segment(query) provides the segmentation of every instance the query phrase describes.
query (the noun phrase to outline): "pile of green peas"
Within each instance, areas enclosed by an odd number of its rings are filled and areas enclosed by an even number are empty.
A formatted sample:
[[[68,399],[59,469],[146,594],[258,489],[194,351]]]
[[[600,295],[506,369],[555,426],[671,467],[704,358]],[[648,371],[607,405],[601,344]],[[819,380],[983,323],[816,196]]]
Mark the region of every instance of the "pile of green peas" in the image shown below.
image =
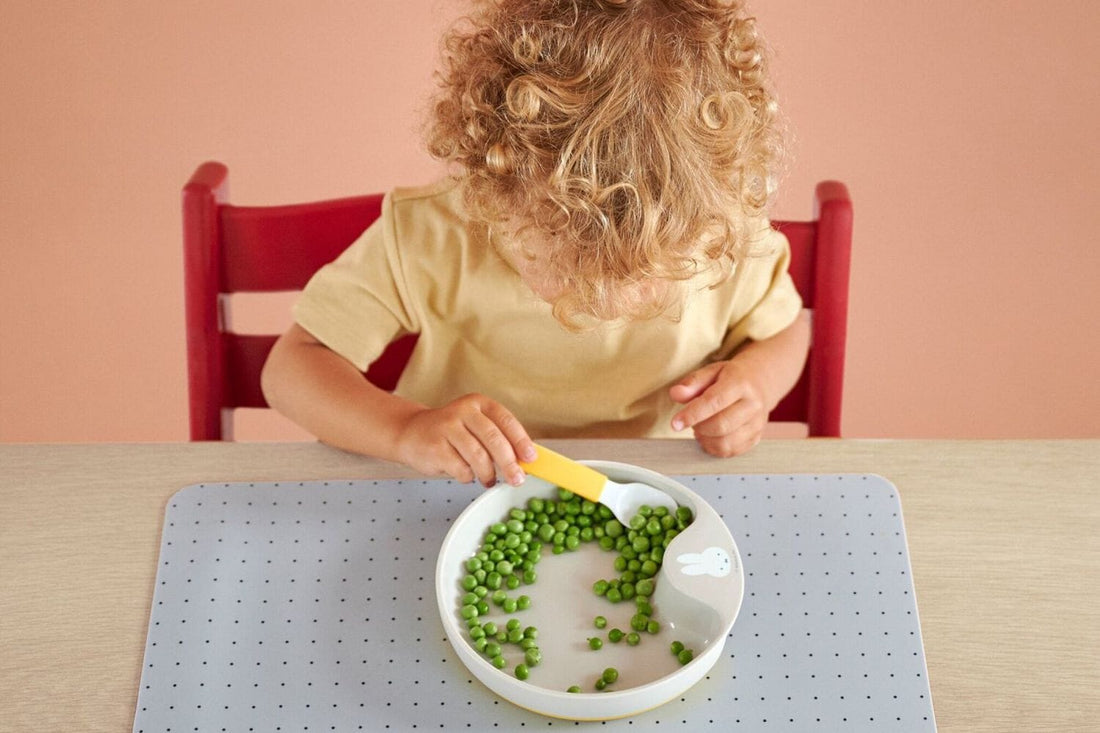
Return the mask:
[[[514,669],[517,679],[527,679],[531,668],[541,663],[541,652],[536,644],[537,629],[529,626],[517,635],[519,621],[511,618],[518,625],[513,629],[498,629],[496,624],[485,620],[491,612],[491,604],[510,614],[530,608],[532,599],[526,594],[515,594],[522,586],[534,584],[538,577],[536,567],[541,558],[544,545],[550,545],[552,554],[575,551],[584,543],[603,539],[611,523],[617,525],[619,535],[625,530],[615,518],[608,507],[585,500],[564,489],[559,489],[557,499],[530,498],[523,508],[513,508],[503,520],[492,524],[485,533],[479,550],[465,562],[465,574],[461,580],[463,594],[460,604],[460,614],[467,623],[471,643],[499,669],[506,666],[502,645],[508,643],[519,645],[524,651],[524,662]]]
[[[688,527],[694,519],[689,507],[680,506],[673,512],[664,507],[642,506],[626,528],[621,523],[607,524],[600,545],[605,550],[619,552],[613,566],[620,576],[612,580],[600,579],[593,584],[593,592],[615,604],[633,599],[637,610],[630,620],[631,631],[626,633],[615,627],[608,632],[608,640],[616,644],[624,638],[630,646],[640,643],[640,633],[657,634],[660,630],[660,623],[654,617],[649,600],[655,589],[655,578],[662,564],[665,551],[678,534]],[[596,628],[604,628],[607,620],[601,616],[596,619]]]
[[[618,521],[608,507],[581,498],[564,489],[558,489],[557,499],[530,498],[524,508],[512,508],[506,517],[488,527],[478,552],[465,561],[460,614],[467,623],[471,644],[499,670],[507,666],[503,644],[514,644],[524,651],[524,661],[515,667],[514,675],[524,681],[543,658],[537,642],[538,630],[531,625],[523,629],[518,619],[510,618],[503,629],[487,619],[493,604],[509,615],[530,608],[532,600],[525,594],[509,594],[538,581],[536,567],[542,557],[543,545],[550,545],[552,554],[575,551],[584,543],[595,541],[604,551],[620,553],[613,563],[619,578],[595,582],[593,591],[613,603],[634,599],[636,607],[628,634],[615,627],[608,632],[608,640],[615,644],[625,639],[631,647],[641,643],[640,632],[658,633],[660,626],[649,603],[666,547],[694,519],[688,507],[678,507],[674,513],[663,507],[642,507],[627,527]],[[594,685],[600,691],[618,679],[618,671],[608,667]],[[587,640],[591,649],[600,649],[604,643],[598,636]],[[604,629],[608,622],[602,615],[596,621],[597,628]],[[581,691],[574,685],[569,692]]]

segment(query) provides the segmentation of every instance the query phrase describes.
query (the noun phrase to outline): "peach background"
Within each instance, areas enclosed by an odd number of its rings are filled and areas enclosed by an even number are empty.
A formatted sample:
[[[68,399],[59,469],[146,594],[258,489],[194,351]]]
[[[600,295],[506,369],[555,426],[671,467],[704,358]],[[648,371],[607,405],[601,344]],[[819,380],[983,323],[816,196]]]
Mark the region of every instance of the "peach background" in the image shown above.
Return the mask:
[[[0,402],[0,441],[153,441],[186,439],[186,395],[178,190],[198,162],[216,158],[230,165],[233,201],[250,204],[280,203],[346,195],[427,181],[440,170],[420,149],[418,121],[431,85],[439,32],[458,7],[454,0],[395,0],[291,2],[190,0],[178,3],[7,0],[0,4]],[[1100,437],[1100,350],[1095,330],[1100,312],[1100,182],[1097,131],[1100,127],[1100,4],[1087,0],[928,0],[918,3],[877,0],[756,0],[753,6],[776,53],[775,69],[782,98],[797,135],[796,155],[775,213],[778,218],[806,218],[814,181],[834,177],[847,181],[855,202],[856,224],[844,432],[851,437]],[[240,438],[296,437],[279,419],[253,414],[244,418]],[[286,325],[286,301],[249,305],[256,324]]]

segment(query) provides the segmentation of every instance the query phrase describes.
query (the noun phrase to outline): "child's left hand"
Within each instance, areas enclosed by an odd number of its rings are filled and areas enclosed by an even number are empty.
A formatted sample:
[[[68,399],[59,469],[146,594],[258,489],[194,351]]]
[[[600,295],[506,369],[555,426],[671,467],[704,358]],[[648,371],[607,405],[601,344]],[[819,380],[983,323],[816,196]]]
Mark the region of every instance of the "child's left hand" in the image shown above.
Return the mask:
[[[761,381],[748,363],[740,362],[736,357],[732,360],[712,363],[690,373],[670,389],[670,396],[675,402],[686,405],[672,418],[672,426],[676,431],[694,427],[695,439],[708,454],[720,457],[736,456],[747,452],[759,443],[768,420],[769,413]]]

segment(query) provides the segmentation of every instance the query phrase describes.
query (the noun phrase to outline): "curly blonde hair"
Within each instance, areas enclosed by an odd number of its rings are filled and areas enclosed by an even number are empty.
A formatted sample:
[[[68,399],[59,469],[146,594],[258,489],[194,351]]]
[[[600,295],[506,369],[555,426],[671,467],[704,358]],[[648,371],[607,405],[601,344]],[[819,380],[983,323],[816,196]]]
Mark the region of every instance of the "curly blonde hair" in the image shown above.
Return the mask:
[[[439,92],[428,131],[428,149],[434,156],[459,166],[465,204],[474,220],[540,232],[544,259],[562,286],[552,303],[555,318],[574,329],[587,320],[645,319],[669,311],[682,289],[651,286],[679,282],[715,269],[715,283],[728,276],[737,260],[750,255],[753,221],[763,216],[783,147],[775,98],[768,83],[763,43],[741,0],[483,0],[445,39]]]

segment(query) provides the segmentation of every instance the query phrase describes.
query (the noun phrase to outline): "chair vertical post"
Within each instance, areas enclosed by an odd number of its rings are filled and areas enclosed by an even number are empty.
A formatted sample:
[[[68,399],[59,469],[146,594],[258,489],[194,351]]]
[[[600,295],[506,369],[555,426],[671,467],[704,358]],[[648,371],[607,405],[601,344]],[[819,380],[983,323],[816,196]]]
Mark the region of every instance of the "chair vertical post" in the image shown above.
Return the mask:
[[[813,364],[809,376],[808,432],[810,436],[840,436],[840,422],[846,340],[850,259],[851,255],[852,208],[849,193],[845,185],[838,181],[822,181],[815,189],[815,218],[818,222],[815,276],[815,299],[813,321]]]
[[[220,245],[218,211],[219,204],[226,199],[228,170],[220,163],[208,162],[198,168],[183,189],[182,196],[185,290],[185,312],[187,331],[188,375],[190,410],[190,440],[220,440],[225,438],[221,410],[225,381],[223,351],[218,312],[218,293],[220,286]]]

